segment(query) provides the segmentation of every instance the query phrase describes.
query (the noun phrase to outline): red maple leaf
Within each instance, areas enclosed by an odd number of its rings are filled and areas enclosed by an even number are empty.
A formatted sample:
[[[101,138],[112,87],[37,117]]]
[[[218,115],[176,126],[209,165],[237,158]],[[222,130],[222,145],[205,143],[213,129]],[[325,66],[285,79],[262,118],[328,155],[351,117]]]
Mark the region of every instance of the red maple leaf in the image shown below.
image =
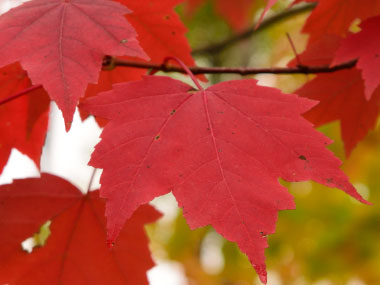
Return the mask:
[[[68,129],[79,98],[83,96],[88,83],[96,83],[102,66],[103,56],[107,54],[114,55],[126,55],[147,58],[138,44],[135,31],[122,15],[130,12],[127,8],[113,1],[99,0],[34,0],[15,8],[0,16],[0,67],[18,61],[27,71],[34,85],[42,84],[49,94],[50,98],[55,101],[62,111]]]
[[[22,285],[33,284],[45,285],[60,284],[64,285],[147,284],[146,271],[154,265],[148,248],[148,240],[144,230],[144,224],[152,222],[158,219],[160,214],[150,206],[146,205],[140,207],[122,229],[118,242],[112,250],[108,249],[106,245],[106,240],[104,210],[104,202],[98,196],[98,191],[91,192],[84,196],[76,187],[61,178],[47,174],[42,174],[40,178],[17,180],[12,184],[0,186],[0,227],[2,234],[0,238],[0,284]],[[45,246],[34,249],[30,255],[21,249],[21,242],[38,231],[39,227],[48,220],[51,220],[51,235],[48,239]]]
[[[308,18],[302,32],[310,34],[309,42],[313,42],[325,34],[341,36],[345,36],[348,32],[350,26],[355,19],[364,20],[380,13],[380,2],[376,0],[319,0],[317,6]]]
[[[365,96],[369,101],[372,95],[372,94],[380,84],[380,73],[379,69],[380,61],[380,41],[379,36],[380,16],[365,20],[360,26],[362,30],[359,33],[351,35],[343,41],[340,48],[338,49],[334,63],[340,63],[357,58],[358,58],[357,67],[358,69],[362,70],[362,74],[365,84]]]
[[[178,201],[191,228],[203,226],[210,224],[227,239],[238,243],[239,247],[247,254],[262,281],[266,283],[266,274],[264,250],[267,246],[266,235],[274,233],[278,210],[295,208],[292,196],[278,181],[279,176],[288,181],[302,181],[311,179],[326,186],[339,188],[361,201],[365,202],[349,182],[346,176],[339,168],[341,163],[325,146],[332,142],[312,128],[311,124],[299,116],[314,106],[315,102],[292,95],[285,95],[276,89],[258,86],[254,79],[223,82],[201,91],[193,92],[190,86],[170,78],[146,76],[142,81],[115,85],[114,90],[88,100],[85,107],[92,113],[110,120],[101,135],[102,139],[93,153],[90,164],[104,169],[101,180],[101,195],[108,199],[106,208],[108,237],[112,242],[116,238],[122,226],[140,204],[146,203],[156,197],[172,191]]]
[[[300,96],[320,101],[319,104],[303,115],[304,117],[313,123],[318,126],[337,120],[341,121],[341,133],[345,148],[346,156],[349,156],[356,145],[360,141],[367,135],[368,131],[375,127],[379,112],[380,96],[380,87],[375,91],[372,97],[369,101],[365,99],[364,92],[364,83],[358,70],[354,68],[350,70],[345,70],[330,74],[325,74],[317,75],[317,77],[303,86],[293,93],[299,94]]]
[[[44,144],[48,121],[49,99],[45,91],[41,87],[23,96],[16,99],[0,105],[0,131],[1,135],[0,148],[0,174],[7,162],[12,149],[15,148],[32,159],[39,168],[42,149]],[[20,64],[17,63],[0,68],[0,100],[6,99],[13,95],[30,87],[31,83],[25,71],[21,69]]]
[[[369,101],[365,99],[364,90],[364,83],[357,68],[350,69],[328,74],[320,74],[315,78],[294,92],[300,96],[319,101],[319,104],[314,107],[303,116],[317,126],[320,126],[338,119],[341,123],[341,133],[345,148],[346,157],[348,157],[357,144],[367,135],[368,131],[375,127],[376,122],[379,110],[380,90],[376,91],[374,97]],[[301,64],[314,66],[323,65],[330,65],[338,48],[339,48],[342,42],[342,38],[332,35],[325,35],[314,42],[309,43],[306,50],[298,56]],[[292,60],[289,65],[294,67],[297,63],[297,60]]]

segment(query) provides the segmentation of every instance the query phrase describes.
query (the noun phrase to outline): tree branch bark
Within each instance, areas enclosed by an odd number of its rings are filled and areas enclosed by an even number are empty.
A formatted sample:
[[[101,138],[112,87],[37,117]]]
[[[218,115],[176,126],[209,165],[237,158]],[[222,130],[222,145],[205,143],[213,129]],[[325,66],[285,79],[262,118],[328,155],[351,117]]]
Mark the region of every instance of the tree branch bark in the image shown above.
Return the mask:
[[[238,74],[242,75],[263,74],[306,74],[329,73],[334,72],[340,70],[347,69],[355,67],[357,60],[353,60],[334,66],[322,65],[324,66],[307,66],[285,67],[259,68],[240,68],[218,67],[189,67],[189,68],[193,74]],[[184,69],[181,67],[170,65],[166,65],[142,62],[124,60],[117,58],[113,58],[111,65],[114,66],[118,66],[131,67],[145,69],[152,69],[157,71],[186,73]],[[109,69],[106,65],[105,70]]]

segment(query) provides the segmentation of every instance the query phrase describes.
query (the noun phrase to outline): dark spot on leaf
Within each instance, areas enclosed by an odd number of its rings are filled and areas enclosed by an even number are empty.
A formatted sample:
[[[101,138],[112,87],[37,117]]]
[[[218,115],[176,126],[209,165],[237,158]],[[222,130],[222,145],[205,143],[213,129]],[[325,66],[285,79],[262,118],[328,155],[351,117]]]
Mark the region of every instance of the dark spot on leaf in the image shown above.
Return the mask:
[[[173,36],[177,34],[175,33],[177,32],[173,31],[171,33]]]
[[[326,181],[328,183],[333,183],[333,179],[331,178],[327,178]]]
[[[169,20],[170,18],[170,16],[169,15],[165,15],[164,18],[165,20]]]
[[[173,109],[170,114],[170,115],[174,115],[174,114],[176,111],[177,110]]]
[[[160,139],[160,135],[157,135],[155,138],[155,140],[159,140]]]
[[[307,160],[305,156],[301,155],[300,154],[299,159],[303,160]]]
[[[375,54],[375,58],[378,58],[379,56],[379,54]]]
[[[149,165],[146,166],[148,169],[152,167]]]
[[[261,231],[260,234],[262,237],[267,237],[267,234]]]

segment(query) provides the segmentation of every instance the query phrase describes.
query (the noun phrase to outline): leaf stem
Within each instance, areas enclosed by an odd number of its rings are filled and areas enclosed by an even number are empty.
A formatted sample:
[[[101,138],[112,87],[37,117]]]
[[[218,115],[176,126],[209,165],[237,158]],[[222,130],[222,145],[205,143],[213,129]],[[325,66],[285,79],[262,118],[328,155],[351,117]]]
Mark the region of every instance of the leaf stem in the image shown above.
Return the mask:
[[[203,88],[200,84],[199,82],[194,75],[194,74],[191,69],[184,64],[179,58],[170,56],[164,58],[162,66],[164,69],[167,65],[167,62],[171,60],[172,60],[178,63],[182,68],[183,73],[185,73],[189,75],[192,80],[199,90],[203,90]]]
[[[297,64],[297,66],[303,66],[300,59],[294,44],[293,40],[291,38],[289,33],[286,33],[286,35],[287,37],[293,52],[294,53]]]

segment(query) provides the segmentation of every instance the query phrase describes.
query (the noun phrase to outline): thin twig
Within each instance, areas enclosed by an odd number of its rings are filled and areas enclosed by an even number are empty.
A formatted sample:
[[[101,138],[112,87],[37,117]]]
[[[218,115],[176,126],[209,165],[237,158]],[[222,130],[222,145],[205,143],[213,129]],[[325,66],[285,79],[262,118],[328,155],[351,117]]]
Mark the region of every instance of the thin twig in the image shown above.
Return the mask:
[[[310,3],[300,6],[291,8],[264,20],[263,21],[260,26],[256,30],[256,23],[255,23],[247,29],[243,31],[233,35],[231,37],[221,41],[221,42],[197,49],[192,50],[192,55],[196,55],[214,53],[219,52],[232,45],[240,41],[250,37],[256,33],[265,29],[277,23],[290,17],[294,16],[310,11],[314,9],[317,3]]]
[[[303,66],[300,59],[296,49],[294,43],[291,38],[289,33],[286,33],[286,35],[291,46],[293,53],[294,53],[297,64],[297,66]]]
[[[328,73],[334,72],[340,70],[352,68],[356,65],[357,60],[353,60],[331,67],[327,65],[319,66],[308,66],[286,67],[262,68],[240,68],[218,67],[189,67],[190,71],[194,74],[238,74],[242,75],[259,74],[305,74]],[[172,72],[187,73],[182,67],[142,62],[123,60],[118,58],[114,58],[113,65],[118,66],[131,67],[145,69],[152,69],[161,71],[166,72]]]

